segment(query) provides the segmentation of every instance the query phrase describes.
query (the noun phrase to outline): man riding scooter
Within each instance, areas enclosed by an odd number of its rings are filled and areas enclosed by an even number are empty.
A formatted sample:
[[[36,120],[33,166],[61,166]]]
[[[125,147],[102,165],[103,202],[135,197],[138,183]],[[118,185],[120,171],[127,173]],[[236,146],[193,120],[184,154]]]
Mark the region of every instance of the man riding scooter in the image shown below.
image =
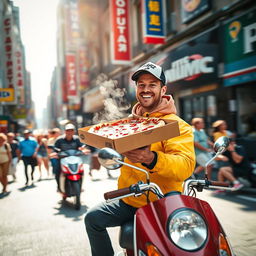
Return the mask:
[[[165,194],[171,191],[182,191],[182,184],[193,172],[195,165],[195,157],[192,127],[176,115],[176,108],[171,95],[165,95],[167,91],[166,80],[163,68],[153,63],[149,62],[142,66],[133,74],[132,78],[136,84],[136,96],[138,103],[133,107],[132,112],[133,116],[138,117],[155,117],[167,119],[177,120],[179,124],[180,136],[156,143],[140,149],[137,149],[124,153],[125,158],[125,162],[130,164],[134,163],[148,172],[152,181],[158,185]],[[104,202],[90,209],[85,216],[85,224],[91,247],[92,256],[98,256],[103,255],[110,256],[114,255],[114,253],[109,236],[106,229],[108,227],[112,227],[119,226],[128,221],[132,220],[137,209],[157,199],[153,194],[148,197],[143,196],[139,197],[129,197],[116,201],[108,203]],[[119,189],[127,187],[138,182],[141,175],[134,167],[122,166],[118,184]]]
[[[90,150],[86,148],[86,146],[82,143],[80,141],[77,135],[75,135],[75,127],[72,123],[68,123],[65,127],[65,134],[58,137],[54,145],[54,151],[56,152],[51,153],[50,157],[53,158],[59,158],[58,155],[59,152],[63,152],[69,150],[79,150],[86,154],[90,153]],[[58,161],[58,165],[56,168],[56,172],[55,177],[57,184],[57,189],[59,192],[63,192],[60,189],[60,180],[61,168],[60,161]]]

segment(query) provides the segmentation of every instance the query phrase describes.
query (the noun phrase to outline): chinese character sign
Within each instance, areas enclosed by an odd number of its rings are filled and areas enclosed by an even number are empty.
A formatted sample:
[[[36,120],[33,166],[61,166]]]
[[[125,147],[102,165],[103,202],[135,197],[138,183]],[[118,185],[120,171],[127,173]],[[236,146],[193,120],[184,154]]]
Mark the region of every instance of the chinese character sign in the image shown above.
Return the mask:
[[[129,7],[129,0],[109,0],[111,13],[110,18],[111,16],[111,48],[112,60],[113,64],[126,64],[130,63],[131,59],[131,49],[130,40]]]
[[[144,43],[153,44],[161,44],[165,43],[165,38],[164,17],[164,1],[162,0],[144,0],[142,1],[143,5],[143,12],[142,16],[143,22],[143,35]]]

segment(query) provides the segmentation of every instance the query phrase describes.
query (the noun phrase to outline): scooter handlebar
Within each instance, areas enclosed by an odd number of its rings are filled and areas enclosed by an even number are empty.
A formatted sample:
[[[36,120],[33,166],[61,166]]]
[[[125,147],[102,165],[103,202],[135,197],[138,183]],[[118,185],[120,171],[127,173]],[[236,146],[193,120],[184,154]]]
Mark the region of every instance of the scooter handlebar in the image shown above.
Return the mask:
[[[106,201],[107,200],[122,196],[126,195],[131,193],[131,191],[130,187],[126,187],[128,188],[124,188],[116,190],[111,191],[104,193],[104,197]]]
[[[225,187],[229,187],[229,184],[226,182],[212,181],[211,180],[209,181],[211,186],[216,186]]]

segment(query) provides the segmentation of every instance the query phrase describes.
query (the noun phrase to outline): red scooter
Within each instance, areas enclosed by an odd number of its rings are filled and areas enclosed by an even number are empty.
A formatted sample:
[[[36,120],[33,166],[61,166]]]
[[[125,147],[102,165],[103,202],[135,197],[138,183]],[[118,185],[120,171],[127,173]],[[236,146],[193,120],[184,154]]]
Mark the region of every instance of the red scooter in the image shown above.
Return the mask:
[[[229,243],[226,235],[221,225],[213,211],[210,205],[206,202],[197,198],[195,191],[201,192],[205,188],[220,188],[230,190],[227,183],[207,180],[207,170],[205,180],[187,180],[184,185],[184,193],[173,191],[164,196],[158,185],[150,182],[148,173],[144,170],[126,163],[122,161],[122,156],[112,149],[104,148],[98,154],[100,163],[105,167],[111,169],[117,169],[123,164],[144,172],[147,176],[147,183],[140,182],[129,187],[105,193],[104,196],[107,201],[116,200],[131,196],[138,196],[150,192],[158,195],[158,200],[151,202],[145,206],[138,209],[134,217],[134,221],[124,224],[121,228],[119,238],[120,246],[125,249],[125,252],[117,255],[155,256],[235,256]],[[214,143],[215,156],[206,164],[208,165],[220,154],[225,151],[229,143],[228,137],[222,137]]]

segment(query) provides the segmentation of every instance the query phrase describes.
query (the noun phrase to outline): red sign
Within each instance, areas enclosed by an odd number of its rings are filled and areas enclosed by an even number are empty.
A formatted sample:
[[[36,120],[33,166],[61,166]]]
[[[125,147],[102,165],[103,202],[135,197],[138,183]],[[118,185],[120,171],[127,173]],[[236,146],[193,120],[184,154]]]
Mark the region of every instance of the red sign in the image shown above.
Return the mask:
[[[14,76],[13,71],[14,67],[13,58],[13,49],[12,30],[12,22],[11,17],[6,17],[3,22],[4,28],[3,28],[5,33],[4,34],[5,38],[4,39],[4,44],[5,58],[6,74],[5,72],[6,82],[6,88],[14,88]]]
[[[111,19],[111,46],[112,60],[113,64],[126,64],[130,63],[131,59],[131,50],[129,18],[129,0],[108,0],[110,1]]]
[[[76,70],[76,58],[75,54],[69,53],[67,54],[66,55],[66,76],[67,92],[67,96],[70,97],[77,96],[77,87]]]

